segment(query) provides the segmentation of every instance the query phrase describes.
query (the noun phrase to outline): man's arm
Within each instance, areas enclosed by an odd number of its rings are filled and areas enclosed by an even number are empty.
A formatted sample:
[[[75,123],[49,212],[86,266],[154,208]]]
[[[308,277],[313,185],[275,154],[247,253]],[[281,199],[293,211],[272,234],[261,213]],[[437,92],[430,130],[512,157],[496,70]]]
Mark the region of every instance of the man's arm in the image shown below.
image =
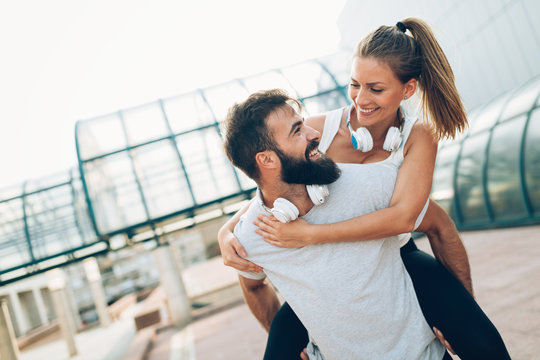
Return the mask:
[[[474,296],[469,263],[467,253],[457,230],[452,220],[444,210],[435,202],[431,200],[429,206],[423,221],[417,230],[426,234],[428,238],[435,257],[446,268],[462,283],[472,296]]]
[[[249,279],[239,275],[239,280],[244,297],[245,300],[252,313],[266,330],[268,332],[273,319],[280,307],[280,303],[274,290],[265,279],[259,280]]]

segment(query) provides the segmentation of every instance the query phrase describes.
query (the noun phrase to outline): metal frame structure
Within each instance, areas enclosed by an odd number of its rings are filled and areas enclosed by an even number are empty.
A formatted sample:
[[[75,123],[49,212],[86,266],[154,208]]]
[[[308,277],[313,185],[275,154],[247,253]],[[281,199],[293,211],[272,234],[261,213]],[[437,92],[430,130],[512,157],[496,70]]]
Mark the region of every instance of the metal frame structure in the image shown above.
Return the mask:
[[[227,109],[235,102],[243,100],[252,91],[276,87],[284,88],[303,103],[307,112],[318,112],[345,105],[347,101],[346,90],[348,79],[346,60],[348,53],[343,52],[330,57],[314,60],[240,79],[235,79],[223,84],[147,104],[100,117],[77,122],[75,131],[80,173],[94,229],[99,238],[106,240],[121,234],[126,234],[124,245],[158,239],[165,224],[186,220],[182,226],[193,226],[197,221],[197,217],[214,211],[212,217],[218,217],[229,213],[228,206],[251,197],[256,185],[230,164],[221,149],[221,133],[220,124],[224,119]],[[177,200],[177,204],[161,200],[149,178],[165,177],[169,175],[168,182],[160,185],[174,189],[174,193],[164,194],[169,198],[173,195]],[[122,154],[127,154],[123,162],[130,165],[125,168],[131,175],[128,183],[116,181],[114,173],[110,169]],[[117,127],[122,130],[116,132],[119,136],[100,148],[97,144],[104,133],[93,130],[99,127]],[[122,201],[120,194],[125,194],[128,187],[133,207],[117,207],[114,215],[100,218],[100,214],[111,213],[110,204],[117,204]],[[126,114],[150,113],[152,107],[159,108],[160,112],[143,124],[128,120]],[[188,102],[197,111],[186,111],[182,118],[168,107],[177,102]],[[156,148],[168,149],[167,166],[163,169],[159,169],[159,155],[149,155]],[[160,204],[159,209],[168,208],[164,213],[149,205],[149,199]],[[155,136],[145,137],[144,133],[154,132]],[[201,182],[205,182],[204,189],[198,188]],[[103,199],[105,193],[111,199]],[[206,221],[209,216],[202,216]]]
[[[72,170],[69,174],[65,174],[32,182],[26,181],[21,188],[1,191],[0,210],[1,217],[0,228],[0,286],[56,267],[61,265],[79,261],[87,257],[107,252],[107,244],[99,239],[91,228],[89,214],[83,196],[81,180],[77,172]]]

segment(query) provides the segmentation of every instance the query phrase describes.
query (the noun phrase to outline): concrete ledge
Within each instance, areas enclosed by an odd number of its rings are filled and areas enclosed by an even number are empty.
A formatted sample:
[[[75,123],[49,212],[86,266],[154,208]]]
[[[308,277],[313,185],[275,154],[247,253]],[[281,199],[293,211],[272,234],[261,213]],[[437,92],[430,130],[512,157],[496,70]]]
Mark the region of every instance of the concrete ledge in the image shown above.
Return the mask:
[[[124,311],[130,306],[136,304],[137,300],[137,295],[134,293],[123,296],[119,299],[113,303],[108,307],[108,311],[112,321],[118,320],[122,313]]]
[[[159,286],[154,289],[144,301],[142,308],[138,312],[134,317],[135,325],[138,331],[145,328],[156,324],[161,322],[160,308],[166,302],[165,292],[162,286]]]
[[[50,323],[31,330],[27,333],[21,337],[17,338],[17,344],[19,349],[21,350],[30,345],[34,343],[59,330],[59,324],[57,319],[53,319]]]
[[[156,327],[146,327],[138,332],[129,347],[122,360],[144,360],[147,356],[156,335]]]

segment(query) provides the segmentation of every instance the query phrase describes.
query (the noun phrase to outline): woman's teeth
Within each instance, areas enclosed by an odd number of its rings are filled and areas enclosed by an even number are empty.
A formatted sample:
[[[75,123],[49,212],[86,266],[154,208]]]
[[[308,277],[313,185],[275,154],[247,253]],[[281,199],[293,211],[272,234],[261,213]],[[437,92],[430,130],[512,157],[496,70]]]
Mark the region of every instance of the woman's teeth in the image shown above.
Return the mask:
[[[363,113],[370,113],[375,111],[376,109],[377,111],[377,108],[369,109],[364,109],[358,108],[359,111]]]

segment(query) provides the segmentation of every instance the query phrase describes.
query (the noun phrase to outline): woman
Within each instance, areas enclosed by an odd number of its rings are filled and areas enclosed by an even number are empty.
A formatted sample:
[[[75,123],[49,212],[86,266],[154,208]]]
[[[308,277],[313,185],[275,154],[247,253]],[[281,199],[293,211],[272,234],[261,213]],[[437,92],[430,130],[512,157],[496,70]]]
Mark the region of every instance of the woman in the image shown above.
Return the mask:
[[[391,26],[382,26],[361,41],[354,52],[349,91],[352,106],[307,119],[307,124],[323,133],[320,146],[335,162],[357,163],[361,166],[384,166],[397,163],[399,170],[391,202],[387,208],[339,223],[319,225],[312,225],[300,219],[289,224],[282,224],[272,218],[260,217],[256,223],[259,227],[258,233],[275,246],[296,247],[334,241],[361,241],[408,233],[416,228],[430,191],[438,139],[453,137],[467,125],[466,115],[455,86],[453,73],[445,56],[428,26],[419,19],[410,18]],[[411,240],[402,247],[402,259],[413,281],[419,302],[428,323],[441,331],[461,359],[485,359],[510,358],[498,332],[483,313],[467,290],[434,259],[416,248]],[[298,358],[298,349],[307,343],[307,334],[290,308],[285,304],[276,316],[270,332],[265,358]],[[403,115],[399,104],[413,95],[418,87],[422,90],[422,106],[430,124]],[[225,255],[235,251],[243,256],[243,251],[229,233],[237,220],[238,214],[220,230],[220,247]],[[257,270],[252,263],[242,270]],[[431,212],[440,210],[430,204]]]

